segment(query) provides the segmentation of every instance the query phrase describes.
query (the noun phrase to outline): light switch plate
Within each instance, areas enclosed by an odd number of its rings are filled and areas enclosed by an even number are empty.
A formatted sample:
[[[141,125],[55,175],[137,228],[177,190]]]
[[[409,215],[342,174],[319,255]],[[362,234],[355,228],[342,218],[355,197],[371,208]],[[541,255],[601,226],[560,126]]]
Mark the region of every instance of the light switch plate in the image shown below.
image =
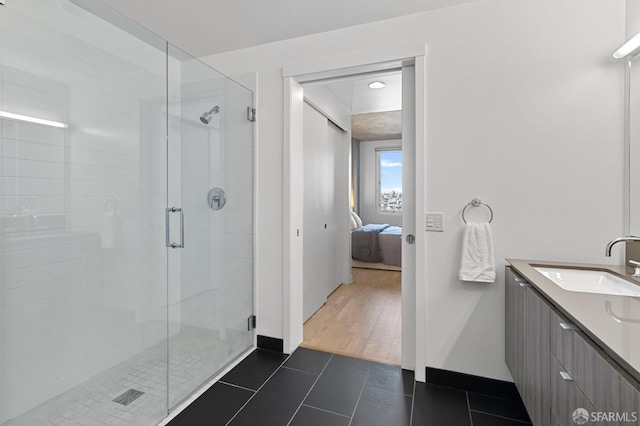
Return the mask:
[[[439,232],[444,232],[444,212],[427,212],[426,215],[426,231]]]

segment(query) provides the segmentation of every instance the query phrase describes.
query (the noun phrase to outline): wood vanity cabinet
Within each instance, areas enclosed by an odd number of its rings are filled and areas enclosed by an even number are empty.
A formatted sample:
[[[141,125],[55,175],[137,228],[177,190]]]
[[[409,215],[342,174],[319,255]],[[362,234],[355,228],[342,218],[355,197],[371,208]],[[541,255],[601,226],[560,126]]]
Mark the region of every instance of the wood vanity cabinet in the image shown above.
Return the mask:
[[[534,426],[575,426],[572,415],[577,408],[585,408],[589,413],[600,412],[629,413],[628,421],[597,421],[597,425],[631,425],[640,426],[640,418],[633,419],[633,413],[640,417],[640,384],[626,372],[574,324],[554,308],[523,279],[507,267],[506,272],[505,302],[506,342],[505,359]]]
[[[572,386],[576,388],[577,400],[569,413],[574,409],[580,407],[589,410],[588,406],[578,405],[580,401],[588,401],[594,411],[621,413],[635,413],[640,414],[640,384],[619,367],[610,357],[576,326],[564,316],[553,309],[551,315],[551,345],[552,359],[555,359],[562,369],[560,373]],[[640,425],[640,418],[635,421],[602,421],[597,424],[612,425],[625,424]],[[559,412],[562,408],[552,400],[551,412]]]
[[[549,325],[550,308],[544,300],[538,296],[530,285],[507,267],[505,292],[506,302],[506,326],[505,330],[506,346],[505,356],[507,365],[511,372],[518,390],[524,402],[530,417],[534,425],[550,425],[549,398],[549,358],[550,354]]]
[[[524,313],[525,299],[524,301],[525,288],[520,286],[520,280],[507,266],[505,277],[505,343],[505,362],[512,375],[515,384],[521,395],[524,395]]]
[[[575,409],[579,408],[583,408],[590,412],[595,411],[595,408],[572,380],[566,380],[565,374],[567,374],[566,370],[554,356],[550,356],[550,407],[551,425],[565,426],[572,423],[575,424],[572,420],[572,416]]]

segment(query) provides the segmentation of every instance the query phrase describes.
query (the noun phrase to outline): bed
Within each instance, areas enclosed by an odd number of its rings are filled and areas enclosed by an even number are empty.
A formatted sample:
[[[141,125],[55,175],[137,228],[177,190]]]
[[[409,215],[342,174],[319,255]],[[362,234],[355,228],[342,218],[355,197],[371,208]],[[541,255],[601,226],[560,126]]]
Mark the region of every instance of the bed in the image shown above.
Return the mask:
[[[385,224],[371,224],[363,225],[354,218],[355,213],[352,213],[352,228],[351,237],[353,266],[377,269],[381,269],[400,270],[401,264],[402,227]]]

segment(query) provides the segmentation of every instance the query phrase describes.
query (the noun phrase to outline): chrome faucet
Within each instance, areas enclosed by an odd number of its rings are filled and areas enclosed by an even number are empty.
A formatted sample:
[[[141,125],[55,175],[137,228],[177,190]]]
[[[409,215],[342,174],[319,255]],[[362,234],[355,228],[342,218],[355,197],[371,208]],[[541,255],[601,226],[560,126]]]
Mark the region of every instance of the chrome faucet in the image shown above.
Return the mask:
[[[611,250],[614,245],[620,242],[640,242],[640,237],[628,236],[624,236],[626,237],[620,237],[613,240],[608,243],[605,250],[605,256],[610,257],[611,255]]]

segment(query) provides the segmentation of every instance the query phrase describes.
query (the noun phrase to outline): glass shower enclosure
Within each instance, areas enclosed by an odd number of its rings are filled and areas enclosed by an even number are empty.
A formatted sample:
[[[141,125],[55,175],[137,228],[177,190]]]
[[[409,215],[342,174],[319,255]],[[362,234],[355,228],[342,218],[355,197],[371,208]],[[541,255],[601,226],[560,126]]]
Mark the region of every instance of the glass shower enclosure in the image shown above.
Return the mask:
[[[253,169],[254,146],[253,125],[247,118],[247,108],[252,106],[254,93],[123,17],[96,0],[8,0],[0,9],[0,425],[155,425],[162,421],[174,408],[255,344],[251,321],[254,306]]]

